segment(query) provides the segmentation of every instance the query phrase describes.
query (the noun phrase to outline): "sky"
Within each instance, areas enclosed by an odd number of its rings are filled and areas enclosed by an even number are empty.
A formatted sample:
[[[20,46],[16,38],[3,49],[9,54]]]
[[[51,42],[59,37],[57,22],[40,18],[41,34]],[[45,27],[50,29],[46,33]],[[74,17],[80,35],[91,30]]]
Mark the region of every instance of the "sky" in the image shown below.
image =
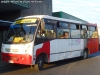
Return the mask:
[[[98,23],[96,24],[100,25],[100,0],[52,0],[53,6],[53,12],[63,11],[64,12],[79,18],[83,20],[87,21],[91,23]]]

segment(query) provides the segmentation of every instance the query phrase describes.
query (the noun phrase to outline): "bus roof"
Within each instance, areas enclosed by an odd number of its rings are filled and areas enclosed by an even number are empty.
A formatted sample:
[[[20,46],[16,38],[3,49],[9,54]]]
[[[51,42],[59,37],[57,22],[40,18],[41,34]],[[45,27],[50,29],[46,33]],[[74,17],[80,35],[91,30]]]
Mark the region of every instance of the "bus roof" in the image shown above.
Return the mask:
[[[84,23],[81,21],[79,21],[68,19],[56,17],[47,15],[32,15],[30,16],[20,17],[17,19],[15,20],[26,18],[35,18],[33,17],[38,18],[43,19],[41,18],[51,19],[55,20],[68,22],[72,23],[83,24],[87,25],[96,26],[96,24],[88,23]]]
[[[80,21],[73,20],[69,19],[60,18],[47,15],[30,15],[32,16],[21,17],[17,19],[16,20],[24,18],[32,18],[36,17],[42,19],[42,18],[51,19],[55,20],[68,22],[81,24],[83,23]]]
[[[96,26],[98,25],[95,23],[87,23],[87,25]]]
[[[14,22],[8,21],[0,20],[0,22],[12,23]]]

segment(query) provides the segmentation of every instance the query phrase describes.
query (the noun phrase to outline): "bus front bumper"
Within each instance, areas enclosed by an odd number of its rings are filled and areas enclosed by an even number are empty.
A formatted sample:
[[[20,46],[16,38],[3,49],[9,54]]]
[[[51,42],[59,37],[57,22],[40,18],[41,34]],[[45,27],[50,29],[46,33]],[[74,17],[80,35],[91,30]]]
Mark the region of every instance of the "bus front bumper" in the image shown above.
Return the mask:
[[[2,56],[1,59],[6,62],[11,63],[17,64],[30,65],[32,64],[32,56],[27,54],[17,54],[7,53],[3,53],[2,51],[1,56]]]

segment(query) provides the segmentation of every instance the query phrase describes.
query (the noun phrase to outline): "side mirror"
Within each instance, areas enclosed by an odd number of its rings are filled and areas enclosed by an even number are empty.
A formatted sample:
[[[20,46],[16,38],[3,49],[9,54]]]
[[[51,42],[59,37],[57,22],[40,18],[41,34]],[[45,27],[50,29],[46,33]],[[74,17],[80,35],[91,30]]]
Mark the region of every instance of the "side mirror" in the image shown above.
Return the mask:
[[[41,30],[45,30],[45,22],[43,21],[41,21]]]

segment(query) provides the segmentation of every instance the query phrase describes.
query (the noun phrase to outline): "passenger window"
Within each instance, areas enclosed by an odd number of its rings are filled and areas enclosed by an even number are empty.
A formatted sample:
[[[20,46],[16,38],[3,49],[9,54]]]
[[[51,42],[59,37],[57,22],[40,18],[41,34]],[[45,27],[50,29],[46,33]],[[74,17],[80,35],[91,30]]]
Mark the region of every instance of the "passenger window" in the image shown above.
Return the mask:
[[[51,21],[47,19],[44,20],[45,26],[43,30],[41,30],[41,24],[39,27],[37,31],[36,37],[35,44],[38,44],[49,41],[55,38],[56,38],[55,26],[56,26],[54,22],[56,21],[51,20],[53,21]]]
[[[89,27],[90,29],[90,38],[98,38],[98,34],[97,29],[96,27],[91,26]]]
[[[59,22],[60,29],[61,28],[66,29],[67,28],[68,30],[68,23],[63,22]]]
[[[80,38],[80,26],[76,24],[70,24],[71,34],[71,38]]]
[[[77,29],[76,26],[76,24],[70,24],[70,29]]]
[[[52,39],[56,38],[55,28],[54,25],[50,24],[46,24],[45,27],[45,34],[46,38],[48,38]]]
[[[82,25],[81,28],[81,37],[84,38],[88,38],[89,37],[89,33],[88,28],[86,25]]]
[[[64,22],[59,22],[57,29],[57,37],[60,38],[70,38],[69,25],[68,23]]]

